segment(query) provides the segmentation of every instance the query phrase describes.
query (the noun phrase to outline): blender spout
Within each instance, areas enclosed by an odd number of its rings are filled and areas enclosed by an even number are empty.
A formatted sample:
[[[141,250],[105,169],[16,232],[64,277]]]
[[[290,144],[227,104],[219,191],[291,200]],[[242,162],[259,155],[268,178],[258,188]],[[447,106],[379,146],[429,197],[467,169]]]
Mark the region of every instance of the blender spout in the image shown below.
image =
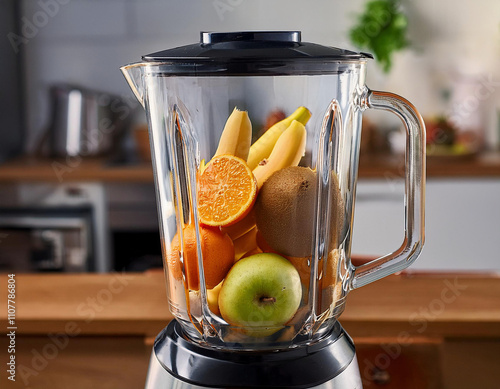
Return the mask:
[[[145,89],[143,73],[145,68],[145,64],[140,62],[126,65],[120,68],[134,94],[139,101],[144,108],[144,95]]]

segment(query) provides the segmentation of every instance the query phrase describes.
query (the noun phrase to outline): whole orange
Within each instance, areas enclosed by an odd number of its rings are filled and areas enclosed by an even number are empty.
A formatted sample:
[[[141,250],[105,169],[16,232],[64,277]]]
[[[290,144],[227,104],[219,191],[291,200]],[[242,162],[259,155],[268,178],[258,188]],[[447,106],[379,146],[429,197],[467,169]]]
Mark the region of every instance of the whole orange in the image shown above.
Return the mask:
[[[199,225],[200,239],[200,244],[203,261],[203,269],[205,278],[206,288],[211,289],[218,285],[224,278],[233,264],[234,260],[234,248],[232,240],[226,233],[222,233],[219,228],[212,228]],[[198,262],[196,232],[193,224],[186,226],[183,230],[182,238],[183,242],[183,251],[181,249],[180,234],[178,233],[174,236],[167,254],[167,262],[170,274],[177,279],[181,279],[184,272],[188,289],[195,290],[199,290]],[[181,251],[182,251],[183,261],[181,261]]]

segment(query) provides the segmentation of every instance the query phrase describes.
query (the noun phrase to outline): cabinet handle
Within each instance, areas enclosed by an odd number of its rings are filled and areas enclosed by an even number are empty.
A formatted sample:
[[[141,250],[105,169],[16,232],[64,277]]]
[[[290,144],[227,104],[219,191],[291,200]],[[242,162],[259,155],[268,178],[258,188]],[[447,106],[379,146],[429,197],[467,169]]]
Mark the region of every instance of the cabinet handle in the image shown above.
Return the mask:
[[[385,370],[377,369],[379,368],[374,368],[371,373],[372,373],[371,380],[377,385],[386,385],[390,383],[391,379],[389,372]]]

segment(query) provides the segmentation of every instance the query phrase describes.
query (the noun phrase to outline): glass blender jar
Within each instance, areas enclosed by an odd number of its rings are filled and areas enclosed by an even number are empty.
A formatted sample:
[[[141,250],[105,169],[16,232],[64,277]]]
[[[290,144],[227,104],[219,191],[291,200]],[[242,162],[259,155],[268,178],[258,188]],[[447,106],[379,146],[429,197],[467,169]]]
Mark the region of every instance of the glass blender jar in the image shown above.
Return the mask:
[[[352,341],[337,322],[349,291],[406,268],[420,255],[424,238],[425,127],[419,113],[407,100],[391,93],[372,91],[365,86],[366,64],[371,55],[303,42],[298,31],[212,33],[202,32],[200,43],[145,55],[142,62],[124,66],[121,70],[147,112],[161,233],[169,308],[176,319],[156,338],[147,387],[163,387],[173,380],[180,387],[318,387],[345,377],[350,387],[361,387]],[[361,266],[354,267],[350,260],[353,216],[360,145],[362,112],[369,108],[389,110],[399,116],[407,129],[405,212],[405,239],[398,250]],[[305,374],[305,367],[321,360],[324,373]]]

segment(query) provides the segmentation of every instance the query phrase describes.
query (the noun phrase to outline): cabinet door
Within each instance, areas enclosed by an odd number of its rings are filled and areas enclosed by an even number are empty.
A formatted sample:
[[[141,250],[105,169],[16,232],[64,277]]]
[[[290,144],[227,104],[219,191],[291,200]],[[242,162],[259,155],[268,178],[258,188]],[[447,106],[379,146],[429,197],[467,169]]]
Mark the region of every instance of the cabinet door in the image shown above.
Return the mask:
[[[467,389],[474,388],[489,389],[500,388],[500,339],[448,339],[443,346],[442,357],[443,379],[446,389]]]
[[[18,388],[63,389],[69,388],[76,389],[108,389],[112,388],[131,389],[143,388],[145,383],[151,350],[151,345],[146,345],[143,337],[125,337],[85,336],[70,337],[64,333],[60,333],[47,336],[18,336],[16,340],[16,380],[19,384]],[[2,352],[7,349],[7,337],[3,336],[0,342]],[[7,382],[7,370],[3,368],[0,377],[3,382]]]
[[[364,389],[374,389],[378,388],[391,389],[443,389],[441,374],[440,353],[441,340],[427,339],[413,339],[409,342],[400,342],[397,338],[383,339],[354,339],[361,377]]]
[[[460,270],[477,271],[500,270],[500,179],[452,179],[447,180],[428,179],[426,187],[426,205],[425,242],[422,254],[411,269],[440,270]],[[361,180],[358,184],[353,233],[353,244],[352,253],[373,256],[384,255],[398,248],[402,241],[404,228],[404,182],[400,180]]]

